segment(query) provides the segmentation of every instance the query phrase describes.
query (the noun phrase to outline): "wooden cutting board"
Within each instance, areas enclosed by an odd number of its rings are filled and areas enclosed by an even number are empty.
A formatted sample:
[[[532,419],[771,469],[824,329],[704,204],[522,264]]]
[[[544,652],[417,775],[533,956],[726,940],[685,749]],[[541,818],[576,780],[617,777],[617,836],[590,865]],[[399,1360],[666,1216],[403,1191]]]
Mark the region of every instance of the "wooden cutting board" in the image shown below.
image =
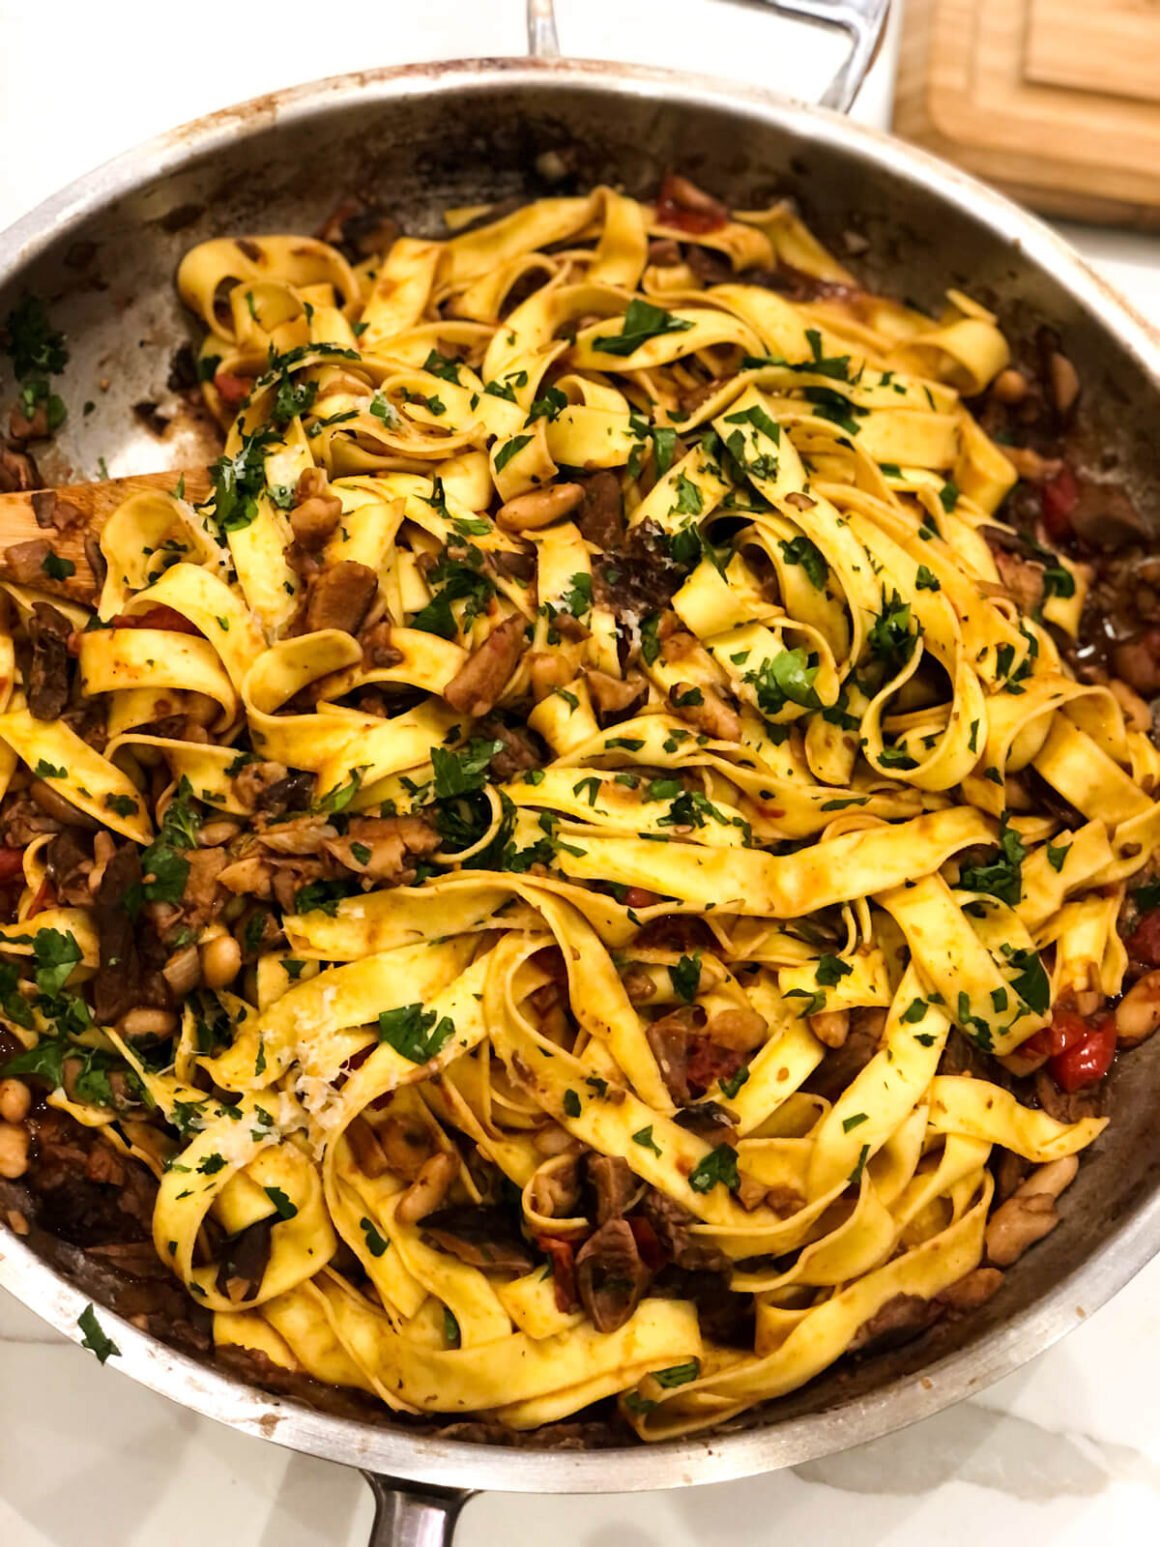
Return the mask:
[[[895,130],[1047,213],[1160,229],[1160,0],[903,0],[903,27],[894,116]]]

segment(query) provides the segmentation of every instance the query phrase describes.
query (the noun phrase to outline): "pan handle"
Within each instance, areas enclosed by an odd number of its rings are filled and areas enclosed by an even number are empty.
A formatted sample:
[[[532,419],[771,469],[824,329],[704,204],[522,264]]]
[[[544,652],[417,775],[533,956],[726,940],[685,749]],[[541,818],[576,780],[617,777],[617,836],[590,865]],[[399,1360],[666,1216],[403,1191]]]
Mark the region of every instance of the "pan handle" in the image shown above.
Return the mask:
[[[363,1472],[375,1498],[375,1514],[368,1547],[450,1547],[460,1511],[473,1495],[471,1491],[407,1483],[370,1472]]]
[[[820,105],[842,112],[848,111],[874,60],[884,32],[890,0],[755,0],[778,14],[839,30],[847,35],[849,46],[843,62],[820,98]],[[534,58],[556,58],[560,53],[553,0],[527,0],[527,30],[529,51]]]

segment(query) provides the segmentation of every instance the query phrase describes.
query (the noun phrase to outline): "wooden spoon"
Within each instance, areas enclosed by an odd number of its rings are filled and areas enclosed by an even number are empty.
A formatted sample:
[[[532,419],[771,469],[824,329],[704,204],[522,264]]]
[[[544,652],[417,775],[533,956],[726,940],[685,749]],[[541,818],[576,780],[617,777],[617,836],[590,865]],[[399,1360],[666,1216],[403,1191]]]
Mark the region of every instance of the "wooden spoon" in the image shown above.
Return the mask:
[[[183,472],[168,471],[46,489],[0,494],[0,579],[17,580],[7,549],[35,541],[47,542],[49,552],[73,565],[73,570],[66,579],[53,579],[47,572],[21,582],[74,601],[89,602],[98,585],[86,549],[86,538],[97,535],[113,511],[131,495],[154,490],[176,492],[182,479],[185,497],[195,503],[205,499],[211,489],[210,477],[205,467]]]

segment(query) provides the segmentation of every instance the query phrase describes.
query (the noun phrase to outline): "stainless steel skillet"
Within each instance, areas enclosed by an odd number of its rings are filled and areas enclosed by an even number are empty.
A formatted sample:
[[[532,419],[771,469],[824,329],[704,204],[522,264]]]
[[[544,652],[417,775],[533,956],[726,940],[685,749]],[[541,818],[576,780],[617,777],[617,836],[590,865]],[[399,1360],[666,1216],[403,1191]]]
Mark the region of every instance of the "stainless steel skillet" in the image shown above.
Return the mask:
[[[869,282],[931,304],[953,283],[995,304],[1013,337],[1029,337],[1040,320],[1057,327],[1080,370],[1100,452],[1138,492],[1140,506],[1160,522],[1160,344],[1048,229],[995,194],[917,151],[823,111],[777,101],[755,90],[635,67],[536,59],[442,64],[339,78],[260,99],[167,134],[67,189],[0,236],[0,317],[28,290],[45,297],[73,352],[62,392],[75,407],[48,475],[95,476],[101,456],[114,474],[196,463],[207,454],[203,431],[179,415],[159,438],[157,414],[131,412],[148,403],[166,417],[173,343],[190,335],[171,283],[178,258],[193,242],[224,232],[314,229],[344,192],[365,192],[412,229],[435,231],[440,208],[615,181],[643,195],[667,167],[678,167],[737,205],[792,192],[825,239],[853,229],[871,243],[860,265]],[[381,1497],[375,1541],[434,1544],[449,1538],[456,1512],[471,1490],[613,1491],[725,1480],[801,1462],[886,1434],[976,1392],[1046,1347],[1118,1289],[1160,1248],[1160,1145],[1152,1117],[1160,1070],[1160,1037],[1133,1055],[1114,1077],[1113,1122],[1063,1202],[1064,1225],[1009,1273],[1003,1291],[972,1319],[938,1328],[920,1343],[828,1375],[770,1409],[748,1415],[725,1433],[645,1450],[518,1450],[443,1440],[418,1431],[334,1417],[270,1394],[177,1353],[110,1314],[106,1321],[123,1354],[113,1365],[189,1407],[280,1444],[364,1468]],[[0,1284],[74,1340],[77,1316],[95,1292],[78,1255],[34,1238],[32,1246],[0,1230]],[[827,99],[846,107],[871,54],[884,5],[795,0],[778,8],[839,18],[853,30],[852,58]],[[533,32],[541,47],[550,33],[550,6],[532,3]],[[86,418],[75,410],[88,398],[98,405]]]

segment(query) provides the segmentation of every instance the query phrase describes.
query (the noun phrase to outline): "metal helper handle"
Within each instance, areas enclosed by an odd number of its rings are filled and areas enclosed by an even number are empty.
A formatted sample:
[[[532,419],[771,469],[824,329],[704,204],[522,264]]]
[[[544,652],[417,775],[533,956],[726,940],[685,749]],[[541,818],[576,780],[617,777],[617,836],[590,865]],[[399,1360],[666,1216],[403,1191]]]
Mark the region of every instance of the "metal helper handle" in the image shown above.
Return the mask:
[[[363,1473],[375,1497],[375,1515],[368,1547],[450,1547],[460,1511],[472,1496],[472,1492],[426,1485],[405,1483],[370,1472]]]
[[[849,40],[849,48],[841,65],[820,98],[820,105],[842,112],[849,110],[874,60],[884,32],[890,0],[751,0],[783,16],[806,21],[845,33]],[[527,0],[527,28],[529,53],[536,58],[557,58],[560,53],[553,0]]]

